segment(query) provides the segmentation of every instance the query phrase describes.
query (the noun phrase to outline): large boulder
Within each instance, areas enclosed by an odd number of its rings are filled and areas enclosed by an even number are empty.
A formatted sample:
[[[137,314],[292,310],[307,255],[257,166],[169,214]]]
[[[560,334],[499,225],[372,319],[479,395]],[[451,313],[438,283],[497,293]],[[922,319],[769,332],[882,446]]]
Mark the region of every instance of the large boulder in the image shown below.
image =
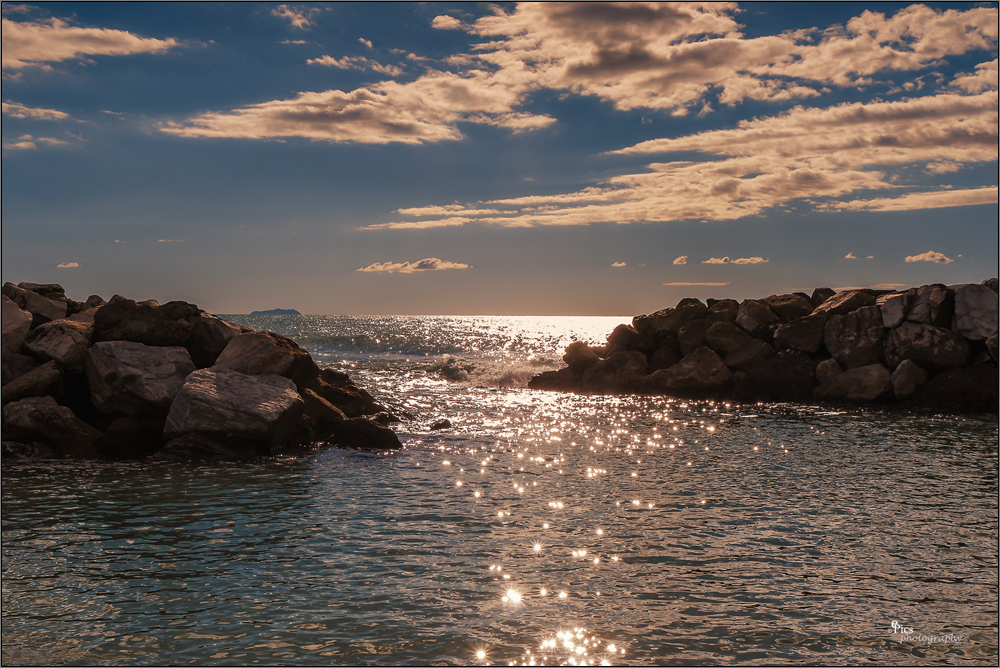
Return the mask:
[[[831,358],[822,361],[817,364],[814,373],[818,383],[823,384],[842,373],[843,369],[835,359]]]
[[[885,358],[888,365],[894,368],[902,361],[908,359],[925,369],[932,371],[967,365],[970,357],[970,347],[965,338],[949,329],[907,321],[896,328],[888,331],[885,341]]]
[[[567,346],[562,359],[566,362],[571,370],[575,374],[581,374],[588,368],[598,362],[600,358],[594,349],[590,347],[587,343],[580,341],[576,341]]]
[[[366,418],[359,417],[344,420],[337,423],[333,426],[333,435],[331,440],[340,447],[379,451],[391,450],[401,448],[402,444],[392,429],[378,424]]]
[[[94,322],[95,341],[107,341],[120,340],[136,342],[152,346],[182,346],[186,345],[201,315],[200,309],[192,304],[180,301],[172,301],[162,305],[154,300],[136,302],[116,295],[95,313]]]
[[[106,440],[108,456],[118,459],[132,459],[146,457],[160,450],[164,444],[163,434],[165,415],[123,415],[112,420],[104,430]]]
[[[866,291],[860,290],[850,290],[835,294],[824,301],[814,309],[813,313],[818,314],[823,314],[827,316],[842,315],[863,307],[871,306],[875,304],[876,298]]]
[[[733,395],[736,399],[751,401],[794,401],[808,398],[815,384],[814,375],[814,363],[806,353],[796,350],[776,351],[768,345],[759,349],[756,355],[747,362],[733,376]]]
[[[954,294],[954,312],[952,326],[952,330],[973,341],[984,341],[998,332],[998,294],[985,285],[967,284],[956,287]]]
[[[731,322],[715,322],[705,332],[705,343],[722,356],[726,356],[744,348],[752,342],[753,338],[744,330]]]
[[[251,375],[275,374],[292,380],[298,387],[303,388],[311,385],[319,375],[319,370],[309,354],[292,340],[272,332],[255,332],[236,335],[229,342],[217,358],[215,366]]]
[[[739,308],[739,302],[733,299],[713,300],[710,299],[706,316],[711,322],[722,322],[735,323]]]
[[[829,299],[837,294],[835,290],[827,287],[818,287],[820,288],[815,288],[810,297],[810,300],[814,307],[814,309],[824,303]]]
[[[191,333],[184,345],[188,350],[195,365],[199,368],[203,368],[215,365],[219,356],[233,338],[241,333],[253,333],[252,329],[219,318],[215,316],[201,311],[192,328]]]
[[[762,300],[781,320],[785,322],[810,315],[813,311],[814,307],[810,299],[805,295],[801,293],[791,293],[793,294],[772,295]]]
[[[756,338],[769,338],[770,331],[769,326],[779,320],[778,316],[763,302],[754,300],[745,300],[740,304],[735,323]]]
[[[92,341],[93,327],[89,324],[60,318],[41,325],[32,330],[24,342],[24,348],[32,354],[43,360],[55,360],[73,372],[82,373],[84,369],[84,359]]]
[[[715,352],[708,347],[704,346],[697,349],[669,368],[657,371],[649,375],[644,384],[647,392],[687,398],[718,397],[727,394],[731,387],[732,373]]]
[[[128,341],[106,341],[96,343],[88,352],[85,365],[91,399],[95,407],[106,413],[133,415],[166,413],[187,376],[196,369],[187,350],[179,346],[159,347]]]
[[[267,449],[295,442],[304,410],[304,403],[291,380],[274,374],[260,375],[246,375],[221,366],[195,371],[188,376],[171,405],[164,429],[165,438],[170,440],[189,434],[197,434],[211,438],[244,441]]]
[[[752,338],[747,345],[725,356],[725,363],[728,368],[735,370],[747,370],[755,357],[759,355],[765,350],[772,349],[772,346],[764,341]]]
[[[776,348],[788,348],[809,353],[814,353],[818,351],[823,343],[825,329],[828,318],[822,314],[813,314],[798,318],[779,326],[775,329],[773,343]]]
[[[2,386],[2,401],[4,405],[11,402],[30,397],[52,396],[57,398],[61,397],[63,386],[63,371],[57,362],[51,360]]]
[[[681,357],[672,347],[662,347],[655,350],[649,361],[649,372],[652,373],[659,370],[668,368],[680,361]]]
[[[31,356],[18,353],[9,352],[5,352],[0,357],[2,368],[2,384],[7,384],[29,372],[39,366],[39,361]]]
[[[2,411],[4,439],[27,443],[41,443],[51,447],[56,455],[62,457],[91,458],[101,456],[104,442],[103,434],[95,428],[79,419],[70,408],[59,405],[51,396],[26,398],[7,404]]]
[[[909,292],[904,292],[887,296],[879,301],[883,325],[887,329],[891,329],[899,326],[905,319],[906,314],[909,310],[913,295]]]
[[[705,344],[706,334],[709,328],[715,324],[710,320],[706,318],[698,318],[689,321],[680,327],[677,333],[678,343],[681,357],[685,356]]]
[[[33,325],[39,325],[54,320],[65,318],[68,310],[66,301],[50,299],[38,293],[10,283],[5,283],[2,288],[2,293],[14,302],[17,306],[33,315]]]
[[[618,352],[631,350],[635,349],[636,344],[639,338],[639,332],[632,326],[625,324],[619,324],[607,338],[606,354],[610,356]]]
[[[695,319],[705,317],[708,311],[707,306],[698,299],[686,298],[680,301],[676,307],[659,311],[650,315],[633,317],[633,327],[637,332],[649,331],[654,332],[666,331],[677,332],[683,324]]]
[[[586,393],[601,394],[612,394],[634,392],[648,372],[648,363],[646,355],[637,351],[620,351],[588,368],[583,375],[581,383],[581,390]]]
[[[928,380],[917,392],[914,398],[915,405],[956,409],[966,411],[980,411],[992,413],[995,420],[998,409],[998,389],[1000,380],[997,365],[990,363],[985,363],[959,368],[948,369]]]
[[[881,310],[877,305],[861,308],[843,315],[834,315],[830,317],[824,329],[824,342],[828,352],[848,369],[874,364],[882,359],[884,332]]]
[[[903,401],[912,398],[920,387],[928,380],[928,373],[910,360],[903,360],[892,373],[891,378],[893,393],[897,400]]]
[[[2,300],[2,340],[2,353],[5,355],[9,353],[17,353],[20,349],[31,328],[33,317],[31,313],[21,308],[4,294]]]
[[[883,364],[872,364],[865,366],[846,370],[834,376],[814,389],[813,394],[817,399],[825,400],[859,402],[871,402],[889,399],[892,395],[891,373]]]
[[[528,381],[528,389],[567,392],[576,392],[580,390],[580,376],[574,373],[569,367],[543,372],[534,376]]]
[[[917,291],[906,317],[908,321],[942,327],[950,327],[955,304],[955,292],[943,284],[922,285]]]
[[[313,390],[320,396],[343,412],[348,417],[372,416],[382,412],[386,412],[387,408],[375,400],[371,394],[362,388],[357,387],[347,374],[333,369],[322,369],[316,379],[304,387]],[[559,371],[565,371],[579,381],[579,377],[574,375],[567,369]],[[538,389],[560,389],[539,387]]]

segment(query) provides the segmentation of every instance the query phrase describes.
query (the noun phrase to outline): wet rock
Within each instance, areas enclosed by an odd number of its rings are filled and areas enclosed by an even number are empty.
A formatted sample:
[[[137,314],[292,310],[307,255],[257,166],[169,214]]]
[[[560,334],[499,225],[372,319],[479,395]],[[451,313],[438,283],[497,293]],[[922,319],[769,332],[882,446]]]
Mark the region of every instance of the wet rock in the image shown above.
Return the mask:
[[[403,446],[393,430],[374,423],[367,419],[358,417],[345,420],[337,425],[334,434],[335,442],[339,447],[378,451],[394,450]]]
[[[26,443],[4,440],[0,449],[0,455],[5,460],[26,460],[47,459],[55,456],[53,449],[42,443]]]
[[[876,300],[874,296],[863,290],[851,290],[839,293],[830,297],[813,311],[814,314],[823,314],[827,316],[839,315],[843,315],[860,308],[874,305]]]
[[[33,317],[31,313],[21,308],[5,295],[2,296],[2,334],[0,338],[2,342],[2,353],[5,355],[9,353],[17,353],[20,349],[31,328]]]
[[[818,383],[823,384],[843,372],[843,369],[837,361],[831,358],[822,361],[817,364],[814,372]]]
[[[972,341],[984,341],[998,332],[998,295],[986,285],[967,284],[956,287],[954,294],[954,312],[952,326],[952,330]]]
[[[639,337],[638,331],[630,325],[619,324],[608,337],[607,342],[607,351],[606,353],[609,357],[618,352],[633,350]]]
[[[292,381],[287,378],[273,374],[261,375],[247,375],[221,366],[195,371],[188,376],[171,405],[164,429],[165,437],[171,440],[187,434],[195,433],[215,439],[238,439],[272,447],[284,445],[295,441],[305,406]]]
[[[576,392],[580,391],[580,377],[572,372],[570,368],[566,367],[561,369],[543,372],[532,377],[528,383],[528,388],[537,390],[571,392]]]
[[[53,300],[45,297],[33,291],[6,282],[2,288],[2,294],[6,296],[22,309],[31,313],[33,317],[33,322],[35,326],[54,320],[65,318],[67,314],[67,305],[65,301]]]
[[[317,378],[307,386],[344,413],[348,418],[374,415],[378,413],[387,411],[386,407],[377,402],[368,391],[356,386],[346,374],[332,369],[322,369]]]
[[[107,442],[107,453],[110,457],[122,459],[132,459],[146,457],[162,449],[165,443],[163,436],[164,422],[164,416],[149,416],[127,415],[114,419],[104,431]]]
[[[765,303],[754,300],[746,300],[741,303],[737,314],[736,323],[755,338],[767,338],[770,333],[768,326],[778,321],[778,317]]]
[[[667,369],[657,371],[649,375],[644,384],[647,392],[687,398],[715,397],[728,393],[731,385],[732,373],[715,352],[704,345],[686,356],[678,363]]]
[[[741,328],[731,322],[715,322],[705,332],[705,343],[722,356],[726,356],[744,348],[752,342],[753,338]]]
[[[84,368],[84,359],[90,346],[94,327],[85,323],[59,319],[37,326],[24,341],[24,349],[42,360],[55,360],[73,372],[82,373]]]
[[[735,323],[739,308],[739,302],[732,299],[726,299],[722,300],[709,300],[710,302],[706,316],[711,322],[722,322]]]
[[[954,291],[941,284],[932,284],[919,287],[906,317],[907,321],[949,328],[954,310],[955,300]]]
[[[170,440],[152,457],[157,460],[184,461],[217,460],[235,460],[248,459],[269,454],[271,449],[266,444],[230,437],[197,433],[189,433]]]
[[[929,376],[927,372],[909,360],[903,360],[892,373],[891,378],[893,393],[897,400],[906,400],[912,398],[920,387],[926,382]]]
[[[31,443],[35,442],[42,443],[52,448],[56,456],[63,457],[94,458],[101,455],[104,442],[103,434],[95,428],[79,419],[69,408],[58,405],[51,396],[26,398],[7,404],[2,410],[4,438],[10,440]]]
[[[242,333],[232,338],[218,357],[216,367],[228,369],[249,375],[275,374],[290,379],[299,387],[310,387],[318,377],[320,371],[308,353],[294,342],[287,338],[272,332]]]
[[[659,370],[669,368],[681,360],[681,356],[670,347],[663,347],[656,350],[652,356],[649,363],[649,372],[652,373]]]
[[[909,292],[905,292],[889,296],[880,303],[883,326],[888,329],[898,327],[904,320],[906,314],[909,310],[913,295]]]
[[[933,407],[988,412],[995,415],[998,411],[998,386],[1000,380],[996,364],[987,363],[960,368],[948,369],[928,380],[917,392],[913,400],[915,405]]]
[[[624,351],[618,352],[590,367],[583,375],[581,382],[581,390],[588,393],[605,394],[612,394],[634,392],[638,383],[640,383],[647,373],[648,367],[647,357],[642,353],[637,351]]]
[[[195,368],[188,351],[181,346],[159,347],[128,341],[97,342],[88,352],[85,365],[91,400],[98,409],[107,413],[131,415],[166,413],[186,378]]]
[[[7,384],[38,367],[40,363],[34,357],[17,353],[9,353],[5,352],[2,356],[2,384]]]
[[[300,393],[305,405],[305,412],[311,433],[310,440],[315,441],[326,440],[332,436],[335,425],[347,419],[347,417],[342,411],[311,389],[306,388]],[[388,415],[383,413],[379,415]]]
[[[838,362],[849,369],[874,364],[882,359],[884,334],[881,310],[877,305],[861,308],[843,315],[834,315],[830,317],[824,329],[824,342],[827,349]]]
[[[887,364],[894,368],[902,361],[908,359],[925,369],[933,371],[951,367],[963,366],[968,363],[970,356],[970,345],[964,338],[948,329],[914,322],[906,321],[897,328],[888,331],[885,341],[885,356]]]
[[[890,398],[892,394],[891,374],[883,364],[872,364],[865,366],[849,369],[820,384],[814,391],[814,398],[825,400],[860,402],[869,402],[880,401]]]
[[[756,355],[743,365],[741,370],[733,375],[733,395],[736,399],[751,401],[794,401],[808,398],[815,384],[814,375],[814,363],[808,355],[798,350],[776,351],[768,345],[759,349]]]
[[[677,333],[678,342],[680,349],[681,357],[688,355],[696,349],[704,345],[707,331],[714,323],[706,318],[698,318],[690,321],[681,326]]]
[[[448,429],[452,429],[452,423],[447,419],[442,419],[437,421],[436,421],[430,425],[430,430],[433,431]]]
[[[581,374],[588,368],[599,361],[601,359],[594,350],[587,344],[581,341],[571,343],[566,349],[562,360],[566,362],[571,370],[575,374]]]
[[[813,311],[814,307],[810,299],[805,295],[801,293],[791,293],[793,294],[776,295],[772,295],[762,300],[783,322],[787,322],[799,318],[810,315]]]
[[[814,314],[794,319],[787,323],[778,326],[775,330],[773,343],[776,348],[786,348],[803,351],[809,353],[816,353],[823,344],[824,334],[827,321],[827,317],[822,314]]]
[[[830,298],[838,294],[833,289],[824,287],[814,289],[814,290],[810,298],[810,300],[814,307],[814,309],[824,303]]]
[[[61,397],[63,388],[63,373],[58,363],[54,361],[50,361],[3,385],[2,390],[2,401],[4,405],[11,402],[30,397],[52,396],[56,398]]]

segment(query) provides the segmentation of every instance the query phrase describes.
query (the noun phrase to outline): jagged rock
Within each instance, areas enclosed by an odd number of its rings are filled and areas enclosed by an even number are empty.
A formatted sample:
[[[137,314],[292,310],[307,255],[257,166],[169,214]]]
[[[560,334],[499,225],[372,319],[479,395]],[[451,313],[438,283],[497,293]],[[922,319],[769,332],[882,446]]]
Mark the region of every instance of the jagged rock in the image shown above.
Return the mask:
[[[91,399],[94,405],[103,412],[130,415],[166,413],[182,384],[195,367],[187,350],[181,346],[159,347],[128,341],[97,342],[88,352],[85,364]]]
[[[813,312],[814,307],[810,299],[805,295],[801,293],[791,293],[793,294],[776,295],[772,295],[762,300],[782,321],[786,322],[809,315]]]
[[[921,406],[928,406],[987,412],[997,415],[998,409],[998,383],[1000,383],[997,366],[991,363],[986,363],[960,368],[948,369],[928,380],[917,392],[914,398],[914,404]]]
[[[706,316],[711,322],[722,322],[735,323],[739,308],[739,302],[732,299],[726,299],[722,300],[709,300],[710,302]]]
[[[188,349],[193,361],[198,368],[203,368],[216,365],[219,356],[235,336],[244,333],[252,333],[253,330],[238,324],[227,321],[202,311],[195,321],[190,335],[184,345]]]
[[[716,322],[709,327],[705,334],[705,342],[714,350],[721,355],[726,356],[744,348],[752,342],[753,338],[741,328],[730,322]]]
[[[336,424],[348,418],[342,411],[311,389],[306,388],[300,393],[305,405],[305,414],[309,423],[311,432],[311,440],[316,441],[327,440],[333,433],[333,429]],[[389,416],[385,412],[378,415]]]
[[[778,317],[765,303],[755,300],[745,300],[740,304],[735,323],[756,338],[766,338],[770,331],[768,326],[778,321]]]
[[[889,296],[883,300],[880,306],[883,326],[887,329],[891,329],[897,327],[904,321],[906,314],[910,307],[913,295],[909,292],[904,292]]]
[[[673,396],[697,398],[710,396],[714,397],[728,392],[732,377],[732,373],[713,350],[704,345],[686,356],[678,363],[667,369],[657,371],[649,375],[644,384],[646,392]]]
[[[882,358],[884,333],[881,310],[877,305],[861,308],[843,315],[834,315],[830,317],[824,329],[824,342],[827,349],[838,362],[849,369],[865,366],[876,363]]]
[[[838,293],[826,300],[812,312],[815,314],[823,314],[829,317],[835,315],[843,315],[863,307],[871,306],[875,304],[875,297],[863,290],[851,290]]]
[[[992,277],[994,278],[985,279],[981,284],[991,289],[994,293],[998,292],[998,277]]]
[[[825,383],[833,378],[843,372],[843,369],[835,359],[829,358],[818,363],[815,369],[815,374],[817,382],[821,384]]]
[[[102,298],[98,295],[90,295],[84,303],[84,310],[88,310],[98,308],[105,305],[107,302]]]
[[[808,398],[814,385],[814,364],[808,355],[798,350],[776,351],[769,346],[764,346],[733,376],[733,396],[738,400],[794,401]]]
[[[647,357],[642,353],[637,351],[624,351],[618,352],[590,367],[583,375],[581,383],[581,390],[588,393],[605,394],[611,394],[631,392],[635,391],[636,386],[645,377],[648,367]]]
[[[40,363],[34,357],[17,353],[9,353],[5,352],[2,356],[2,384],[7,384],[38,367]]]
[[[941,284],[932,284],[919,287],[906,317],[908,321],[942,327],[949,327],[954,310],[955,300],[954,291]]]
[[[334,433],[335,443],[341,447],[380,451],[399,449],[402,445],[395,433],[390,429],[374,423],[367,419],[360,418],[351,418],[337,424]]]
[[[904,400],[912,398],[916,392],[928,379],[928,373],[910,360],[903,360],[892,373],[891,378],[893,393],[897,400]]]
[[[581,374],[588,368],[599,361],[601,359],[594,350],[587,344],[581,341],[571,343],[565,350],[565,353],[562,359],[566,362],[574,374]]]
[[[67,317],[68,320],[85,323],[92,326],[94,323],[95,315],[99,307],[94,307],[89,309],[85,309],[75,313]]]
[[[51,396],[26,398],[7,404],[2,411],[4,439],[29,443],[35,442],[42,443],[52,448],[56,456],[90,458],[101,456],[104,438],[100,431],[79,419],[70,408],[58,405]]]
[[[250,375],[275,374],[292,380],[298,387],[303,388],[311,386],[319,375],[319,370],[308,353],[294,342],[287,338],[272,332],[255,332],[236,335],[232,338],[218,357],[215,366]]]
[[[85,323],[59,319],[37,326],[25,340],[23,348],[42,360],[55,360],[73,372],[82,373],[84,369],[84,359],[92,339],[93,327]]]
[[[2,288],[2,293],[12,300],[17,306],[33,315],[33,322],[35,326],[54,320],[65,318],[67,314],[67,305],[65,301],[52,300],[37,293],[9,283],[5,283]]]
[[[830,298],[838,294],[833,289],[825,287],[814,289],[812,294],[810,300],[814,307],[814,309],[824,303]]]
[[[665,331],[677,332],[683,324],[697,318],[705,317],[708,310],[705,304],[699,300],[691,298],[681,300],[675,308],[662,310],[650,315],[633,317],[633,327],[638,332],[648,331],[656,332]]]
[[[881,401],[890,397],[892,392],[891,375],[888,369],[882,364],[872,364],[843,371],[815,388],[814,395],[817,399],[865,402]]]
[[[636,343],[639,337],[638,331],[630,325],[619,324],[608,337],[607,342],[607,351],[606,353],[609,357],[618,352],[633,350]]]
[[[213,367],[192,372],[178,391],[169,411],[164,430],[165,437],[170,441],[186,434],[195,433],[215,439],[239,439],[267,446],[276,447],[294,442],[300,427],[305,405],[290,379],[273,374],[248,375],[222,367]]]
[[[775,330],[773,343],[776,348],[789,348],[815,354],[823,343],[824,333],[828,317],[822,314],[814,314],[794,319],[787,323],[778,326]]]
[[[138,302],[115,295],[112,300],[98,310],[95,315],[94,328],[94,341],[126,340],[153,346],[184,346],[188,341],[196,324],[200,318],[201,313],[197,306],[181,301],[172,301],[162,305],[153,300]]]
[[[44,284],[28,282],[22,282],[17,285],[23,289],[31,291],[49,299],[56,300],[67,300],[65,289],[59,284]]]
[[[380,404],[365,390],[356,386],[346,374],[332,369],[322,369],[317,378],[307,386],[340,410],[348,417],[370,416],[388,410]]]
[[[706,332],[714,323],[706,318],[698,318],[689,321],[680,327],[677,333],[677,337],[681,355],[683,357],[705,344],[705,340]]]
[[[731,369],[740,370],[746,370],[751,361],[765,349],[771,349],[771,346],[767,343],[758,339],[751,339],[747,345],[729,354],[725,358],[725,365]]]
[[[897,328],[888,331],[885,341],[885,358],[888,365],[894,368],[903,360],[908,359],[925,369],[932,371],[966,365],[970,356],[970,345],[964,338],[948,329],[914,322],[906,321]]]
[[[2,301],[2,336],[0,340],[2,344],[2,353],[5,355],[9,353],[17,353],[20,349],[31,328],[33,317],[31,313],[22,309],[7,296],[3,294]]]
[[[994,362],[998,362],[998,334],[994,334],[986,340],[986,347],[989,354],[992,358]]]
[[[531,389],[551,391],[576,392],[580,390],[580,377],[573,373],[571,369],[567,367],[561,369],[543,372],[532,377],[528,383],[528,388]]]
[[[652,373],[659,370],[669,368],[681,360],[681,356],[670,347],[663,347],[656,350],[652,356],[649,363],[649,372]]]
[[[52,396],[58,398],[62,395],[63,373],[58,363],[54,361],[50,361],[3,385],[2,390],[2,401],[4,405],[11,402],[30,397]]]
[[[973,341],[984,341],[998,332],[998,295],[986,285],[967,284],[956,287],[954,294],[954,312],[952,326],[952,330]]]

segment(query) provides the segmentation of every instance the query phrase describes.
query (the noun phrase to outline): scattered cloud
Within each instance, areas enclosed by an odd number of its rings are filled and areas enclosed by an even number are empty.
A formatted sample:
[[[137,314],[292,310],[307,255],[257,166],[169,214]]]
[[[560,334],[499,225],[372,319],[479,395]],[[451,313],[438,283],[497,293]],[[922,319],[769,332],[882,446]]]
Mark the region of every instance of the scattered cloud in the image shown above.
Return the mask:
[[[69,262],[67,263],[61,263],[57,265],[57,268],[78,268],[80,265],[76,262]]]
[[[370,40],[360,37],[359,37],[357,41],[365,46],[370,49],[374,48],[373,47],[373,43]]]
[[[365,71],[372,71],[391,76],[399,76],[403,74],[403,70],[397,66],[385,65],[373,60],[360,56],[348,56],[338,59],[328,55],[317,58],[307,60],[307,64],[330,66],[345,70],[349,69]]]
[[[671,282],[669,283],[663,283],[664,286],[681,287],[693,287],[697,286],[714,287],[719,287],[731,285],[731,283],[725,282]]]
[[[957,190],[943,190],[911,193],[895,198],[882,198],[835,203],[820,208],[832,210],[900,211],[994,204],[998,204],[998,186],[986,186],[980,188]]]
[[[941,174],[958,172],[963,166],[955,162],[944,160],[946,161],[934,162],[928,163],[924,171],[930,174]]]
[[[948,264],[954,261],[942,253],[931,250],[925,253],[917,255],[905,257],[905,262],[909,263],[918,262],[932,262],[940,264]]]
[[[627,263],[623,262],[615,262],[610,266],[618,268],[627,266]]]
[[[127,31],[109,29],[76,27],[59,18],[35,21],[14,21],[4,18],[2,22],[2,69],[7,70],[16,70],[34,66],[48,68],[50,63],[101,55],[129,55],[143,53],[159,53],[180,46],[175,38],[161,39],[139,37]]]
[[[673,260],[672,264],[677,265],[683,265],[687,264],[688,256],[682,255]]]
[[[961,75],[955,79],[952,84],[955,88],[970,93],[977,93],[986,90],[996,90],[998,87],[998,59],[978,64],[974,73]]]
[[[51,109],[35,107],[31,107],[18,103],[2,102],[2,114],[15,118],[56,121],[69,119],[70,115],[62,111]]]
[[[69,145],[70,142],[60,139],[48,137],[36,137],[29,134],[18,137],[18,141],[3,144],[3,149],[24,150],[37,149],[39,145],[54,146],[62,146]]]
[[[158,238],[157,243],[182,243],[186,241],[185,239],[159,239]]]
[[[873,255],[870,255],[866,256],[866,259],[874,259],[874,257]]]
[[[854,252],[848,252],[844,257],[844,259],[857,259],[857,257],[852,253]]]
[[[376,263],[357,269],[360,272],[410,273],[456,269],[463,269],[472,268],[468,264],[445,261],[437,258],[427,258],[412,263],[408,262],[396,263],[390,262]]]
[[[732,264],[741,265],[766,263],[770,260],[757,256],[742,258],[736,258],[732,259],[727,256],[720,258],[710,258],[701,262],[704,264]]]
[[[313,17],[323,10],[319,8],[312,8],[300,6],[292,6],[285,4],[280,4],[270,12],[272,15],[280,18],[287,19],[294,28],[303,29],[309,28],[313,23]]]
[[[278,43],[288,45],[303,45],[310,44],[310,42],[306,40],[282,40]]]
[[[431,27],[438,29],[462,29],[463,25],[461,21],[453,17],[446,15],[439,15],[432,20]]]

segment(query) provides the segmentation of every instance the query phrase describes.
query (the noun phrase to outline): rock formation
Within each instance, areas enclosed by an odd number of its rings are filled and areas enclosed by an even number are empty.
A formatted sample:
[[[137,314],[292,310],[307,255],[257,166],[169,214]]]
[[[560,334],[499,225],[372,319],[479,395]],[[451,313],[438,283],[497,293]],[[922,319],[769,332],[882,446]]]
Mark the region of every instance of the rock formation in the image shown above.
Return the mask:
[[[927,285],[900,291],[857,289],[838,293],[828,288],[745,301],[682,299],[677,306],[633,318],[631,325],[619,325],[609,336],[606,346],[594,347],[576,341],[566,348],[565,368],[539,374],[528,383],[530,388],[596,394],[642,393],[688,398],[734,399],[744,401],[828,401],[896,403],[973,411],[998,411],[997,333],[998,329],[997,278],[979,284]]]
[[[272,332],[255,332],[239,324],[228,322],[185,302],[133,301],[117,294],[107,302],[95,295],[80,303],[67,298],[62,287],[56,284],[8,283],[2,287],[3,416],[3,452],[5,456],[100,458],[133,458],[151,456],[170,459],[235,458],[272,454],[288,449],[329,444],[382,451],[401,447],[397,436],[386,424],[400,421],[366,391],[356,386],[347,374],[331,369],[320,369],[305,350],[289,339]]]

